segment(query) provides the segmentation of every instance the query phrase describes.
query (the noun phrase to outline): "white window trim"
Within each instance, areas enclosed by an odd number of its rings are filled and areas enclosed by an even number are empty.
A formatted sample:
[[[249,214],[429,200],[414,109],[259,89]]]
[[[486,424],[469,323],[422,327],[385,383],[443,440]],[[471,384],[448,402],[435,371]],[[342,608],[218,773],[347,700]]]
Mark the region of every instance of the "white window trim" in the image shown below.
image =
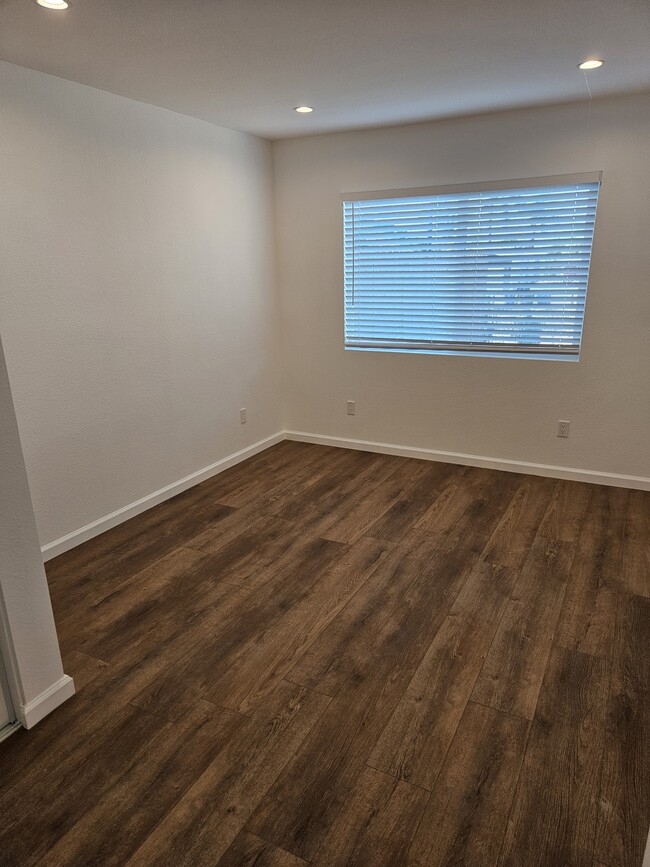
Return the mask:
[[[469,183],[410,188],[341,193],[340,202],[364,201],[393,198],[478,192],[485,191],[496,191],[508,189],[525,189],[529,187],[555,186],[588,183],[598,183],[602,185],[602,171],[591,172],[529,178],[507,179]]]
[[[345,203],[378,200],[488,191],[500,191],[510,189],[524,189],[536,187],[597,183],[602,187],[603,171],[593,171],[540,177],[507,179],[422,187],[346,192],[340,194],[340,202]],[[454,355],[468,357],[514,358],[518,359],[579,362],[581,352],[558,352],[557,348],[532,346],[511,347],[462,345],[455,342],[448,347],[433,343],[429,349],[419,344],[409,345],[406,340],[402,346],[385,346],[380,339],[376,343],[369,341],[365,345],[359,341],[355,346],[344,342],[345,351],[376,351],[406,354],[435,355]],[[582,325],[584,330],[585,309]]]

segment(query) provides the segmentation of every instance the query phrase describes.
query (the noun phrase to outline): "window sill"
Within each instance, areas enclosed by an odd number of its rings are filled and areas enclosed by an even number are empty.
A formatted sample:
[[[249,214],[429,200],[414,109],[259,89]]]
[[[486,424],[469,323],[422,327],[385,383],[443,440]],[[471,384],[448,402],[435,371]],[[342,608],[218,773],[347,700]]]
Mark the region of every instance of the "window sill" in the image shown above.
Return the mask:
[[[556,354],[548,353],[512,352],[455,350],[451,349],[418,349],[371,347],[344,346],[345,351],[393,353],[425,355],[460,356],[470,357],[549,361],[558,361],[576,363],[581,359],[579,355]]]

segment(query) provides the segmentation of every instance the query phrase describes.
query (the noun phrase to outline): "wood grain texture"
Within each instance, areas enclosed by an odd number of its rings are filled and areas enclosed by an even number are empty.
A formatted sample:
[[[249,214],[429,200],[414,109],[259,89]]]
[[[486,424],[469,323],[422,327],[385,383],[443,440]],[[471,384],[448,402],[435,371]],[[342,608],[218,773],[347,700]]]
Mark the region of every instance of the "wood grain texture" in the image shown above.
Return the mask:
[[[369,758],[370,765],[431,791],[462,716],[496,629],[502,611],[515,584],[516,574],[505,568],[481,561],[475,567],[439,629]]]
[[[437,600],[444,599],[444,592],[426,569],[411,583],[404,568],[397,572],[389,569],[392,607],[378,616],[376,605],[367,612],[355,610],[349,619],[344,611],[324,633],[326,654],[316,656],[318,674],[315,678],[316,689],[326,691],[335,698],[300,750],[282,773],[251,819],[250,828],[261,836],[308,860],[313,858],[327,835],[330,824],[349,795],[356,780],[421,660],[445,610]],[[404,552],[396,549],[383,561],[388,569],[391,557],[404,564]],[[369,583],[373,583],[382,570],[381,565]],[[346,624],[339,630],[338,619]]]
[[[549,503],[557,484],[554,480],[535,476],[527,476],[522,480],[504,514],[484,549],[482,557],[490,562],[514,568],[520,568],[528,555],[530,547],[538,531],[540,522],[546,513]]]
[[[210,691],[210,697],[221,704],[243,713],[250,713],[275,687],[304,655],[312,643],[363,586],[380,564],[387,551],[386,544],[373,539],[364,539],[347,552],[328,569],[311,592],[300,597],[286,613],[278,616],[273,629],[268,630],[262,635],[256,634],[247,642],[242,642],[241,648],[223,675],[215,680]]]
[[[421,478],[400,496],[383,515],[378,518],[370,529],[368,534],[375,537],[397,542],[402,540],[408,531],[412,529],[423,515],[454,481],[463,474],[465,468],[457,465],[436,463],[427,466]]]
[[[506,607],[472,695],[474,701],[532,720],[557,623],[574,554],[574,547],[565,542],[555,542],[538,536],[533,543],[511,597]]]
[[[523,758],[528,730],[527,721],[470,702],[467,706],[410,848],[407,863],[416,867],[449,867],[460,863],[477,867],[491,867],[497,862],[514,793],[513,780],[517,779]]]
[[[545,867],[550,863],[566,864],[572,867],[591,867],[591,863],[597,819],[604,740],[605,712],[609,680],[608,661],[555,646],[550,658],[536,714],[532,724],[525,758],[511,814],[500,865],[514,867],[525,863],[535,867]]]
[[[650,546],[648,542],[650,535],[650,492],[644,491],[629,491],[625,528],[625,534],[621,577],[625,590],[631,594],[650,598]]]
[[[46,566],[66,669],[75,679],[78,693],[30,732],[20,731],[0,745],[0,865],[201,865],[276,867],[319,865],[515,867],[640,867],[650,816],[650,594],[650,494],[285,441],[53,560]]]
[[[595,854],[598,859],[615,867],[631,867],[642,863],[650,819],[650,704],[650,599],[633,595],[619,608],[612,658],[612,677],[604,742],[603,771]]]
[[[133,765],[114,769],[110,785],[99,800],[88,804],[89,809],[69,832],[59,837],[40,863],[46,865],[101,863],[107,865],[123,865],[156,827],[160,815],[169,811],[210,764],[229,739],[242,724],[235,714],[199,702],[178,724],[161,726],[157,737],[153,738],[144,756],[136,756]]]
[[[356,784],[334,823],[323,845],[311,863],[325,867],[351,864],[370,867],[391,867],[398,864],[405,864],[411,842],[430,795],[424,790],[367,767],[361,771]]]
[[[576,543],[579,537],[584,519],[590,504],[591,499],[595,486],[585,483],[560,480],[556,485],[548,508],[539,527],[538,534],[551,540],[570,543]]]
[[[242,831],[235,839],[224,855],[219,861],[219,867],[304,867],[308,862],[278,848],[247,831]]]
[[[567,648],[605,657],[611,652],[618,598],[621,588],[620,579],[622,563],[627,493],[626,489],[594,487],[589,511],[584,521],[567,584],[555,637],[556,642]]]
[[[243,723],[221,752],[185,793],[129,860],[129,864],[138,865],[167,862],[177,864],[214,865],[227,850],[244,826],[253,808],[269,788],[281,770],[322,714],[330,700],[312,692],[283,683],[261,714]]]

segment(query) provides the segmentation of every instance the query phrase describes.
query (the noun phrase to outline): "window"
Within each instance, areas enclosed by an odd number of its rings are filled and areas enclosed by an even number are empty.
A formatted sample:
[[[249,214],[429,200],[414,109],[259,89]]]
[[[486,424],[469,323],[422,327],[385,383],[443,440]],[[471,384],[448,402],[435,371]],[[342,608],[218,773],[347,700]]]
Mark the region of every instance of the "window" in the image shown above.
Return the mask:
[[[456,187],[342,195],[344,220],[345,317],[345,348],[456,353],[511,353],[526,356],[578,359],[580,348],[600,174],[577,175]]]

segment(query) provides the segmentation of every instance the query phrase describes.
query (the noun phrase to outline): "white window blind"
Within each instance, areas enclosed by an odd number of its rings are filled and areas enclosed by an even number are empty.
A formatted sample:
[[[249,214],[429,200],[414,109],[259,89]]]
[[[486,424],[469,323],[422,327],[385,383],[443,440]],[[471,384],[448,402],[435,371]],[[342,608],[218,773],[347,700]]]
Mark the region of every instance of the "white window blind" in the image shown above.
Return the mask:
[[[487,352],[579,356],[600,176],[592,174],[475,185],[471,188],[450,187],[425,190],[344,195],[345,348],[381,349],[413,351]]]

